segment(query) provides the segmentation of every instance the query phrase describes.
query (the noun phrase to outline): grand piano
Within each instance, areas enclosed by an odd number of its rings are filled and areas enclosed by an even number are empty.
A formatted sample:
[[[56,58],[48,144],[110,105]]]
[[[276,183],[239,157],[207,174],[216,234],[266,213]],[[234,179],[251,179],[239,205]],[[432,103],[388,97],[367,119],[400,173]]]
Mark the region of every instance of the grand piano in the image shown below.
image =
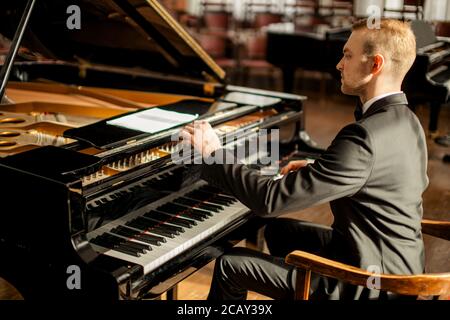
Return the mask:
[[[167,111],[195,114],[211,123],[229,150],[246,142],[250,135],[265,129],[279,129],[280,156],[303,153],[312,156],[317,152],[304,129],[303,96],[233,86],[226,83],[226,75],[177,22],[155,1],[124,0],[70,1],[66,0],[26,1],[1,1],[0,8],[0,32],[8,42],[9,50],[2,60],[2,102],[0,106],[0,174],[2,178],[0,222],[0,276],[7,280],[27,299],[69,298],[114,300],[154,298],[171,289],[179,282],[204,266],[251,233],[257,224],[251,212],[231,195],[210,186],[196,175],[195,167],[174,161],[172,155],[179,151],[179,145],[171,138],[180,126],[152,133],[111,125],[110,121],[157,107]],[[67,28],[67,7],[76,4],[81,11],[81,29]],[[256,154],[249,153],[244,160],[258,168],[263,168]]]
[[[429,104],[430,109],[429,132],[436,132],[438,128],[438,121],[440,110],[442,105],[448,102],[450,94],[450,70],[449,66],[450,50],[450,38],[444,37],[437,37],[433,27],[430,23],[421,20],[411,21],[411,27],[416,36],[417,55],[414,64],[406,76],[403,86],[403,90],[407,93],[408,99],[413,106],[424,103]]]
[[[336,79],[340,77],[336,67],[342,55],[342,50],[345,43],[351,33],[351,28],[343,26],[332,26],[328,24],[302,25],[296,25],[292,23],[271,24],[267,30],[267,49],[266,56],[268,61],[281,69],[283,76],[283,90],[287,92],[292,92],[294,85],[294,81],[295,71],[299,68],[306,70],[319,71],[329,73]]]

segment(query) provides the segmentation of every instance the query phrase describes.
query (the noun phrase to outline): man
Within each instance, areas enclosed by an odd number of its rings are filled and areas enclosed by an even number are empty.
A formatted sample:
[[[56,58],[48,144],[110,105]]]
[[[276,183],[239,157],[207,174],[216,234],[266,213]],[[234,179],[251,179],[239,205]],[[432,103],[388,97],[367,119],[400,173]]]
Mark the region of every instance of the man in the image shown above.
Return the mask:
[[[344,56],[336,67],[341,73],[342,93],[359,96],[362,107],[355,112],[357,120],[340,131],[330,146],[315,163],[293,162],[283,169],[284,177],[277,180],[261,176],[257,172],[239,164],[225,164],[201,165],[202,177],[209,182],[232,193],[243,203],[260,216],[275,216],[329,201],[335,219],[331,228],[289,219],[275,219],[266,228],[265,234],[271,256],[243,248],[237,248],[217,259],[209,299],[245,299],[248,289],[278,299],[292,299],[294,294],[296,270],[283,262],[285,255],[296,249],[307,251],[372,271],[389,274],[411,274],[424,272],[423,242],[421,233],[422,195],[428,183],[426,142],[421,124],[408,107],[406,97],[401,91],[402,80],[415,60],[415,38],[407,23],[394,20],[381,20],[379,28],[370,30],[365,21],[357,22],[343,50]],[[371,299],[387,297],[376,290],[343,284],[314,274],[311,283],[311,298],[322,299]],[[208,123],[200,122],[183,129],[182,133],[205,158],[221,147],[219,140]],[[194,131],[200,131],[204,139],[198,139]]]

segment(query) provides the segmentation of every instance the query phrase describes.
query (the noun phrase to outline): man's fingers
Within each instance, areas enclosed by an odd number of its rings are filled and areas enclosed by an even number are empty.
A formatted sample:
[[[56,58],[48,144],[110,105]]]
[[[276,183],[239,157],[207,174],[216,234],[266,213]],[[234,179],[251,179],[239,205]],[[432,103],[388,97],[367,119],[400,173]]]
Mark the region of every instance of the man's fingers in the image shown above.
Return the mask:
[[[296,160],[296,165],[298,168],[299,169],[308,165],[308,161],[306,160],[298,160],[297,162]]]
[[[184,142],[188,142],[191,143],[192,141],[192,136],[187,130],[183,129],[180,132],[180,136]]]
[[[296,171],[308,165],[308,161],[306,160],[298,160],[296,161],[292,161],[290,162],[284,167],[280,170],[280,174],[286,175],[287,174],[291,171]]]
[[[182,129],[192,134],[194,133],[194,126],[191,124],[190,124],[186,126]]]
[[[288,173],[289,173],[290,169],[291,171],[292,169],[291,163],[288,163],[287,165],[283,167],[280,171],[280,174],[285,175]]]

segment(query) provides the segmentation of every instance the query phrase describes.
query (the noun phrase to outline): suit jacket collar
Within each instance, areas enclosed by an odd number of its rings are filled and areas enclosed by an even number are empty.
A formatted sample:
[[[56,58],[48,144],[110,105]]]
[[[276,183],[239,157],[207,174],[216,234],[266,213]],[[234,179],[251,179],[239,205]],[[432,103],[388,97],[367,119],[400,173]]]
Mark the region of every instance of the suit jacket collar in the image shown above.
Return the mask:
[[[383,108],[396,105],[408,105],[408,101],[405,94],[403,93],[397,93],[380,99],[374,102],[362,116],[362,119],[366,118]]]

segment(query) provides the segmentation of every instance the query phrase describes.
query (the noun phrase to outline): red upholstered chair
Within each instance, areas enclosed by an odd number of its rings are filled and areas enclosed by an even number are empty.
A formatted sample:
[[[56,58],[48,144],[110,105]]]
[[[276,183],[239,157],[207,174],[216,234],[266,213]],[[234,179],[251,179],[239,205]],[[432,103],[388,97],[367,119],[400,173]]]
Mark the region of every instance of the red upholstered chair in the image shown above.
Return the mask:
[[[233,57],[233,51],[232,42],[226,37],[218,34],[212,33],[202,33],[194,35],[194,36],[205,51],[214,59],[217,64],[229,73],[232,73],[236,67],[236,61]]]
[[[239,64],[241,68],[243,79],[245,85],[248,81],[248,77],[252,71],[262,71],[266,72],[267,79],[270,81],[269,86],[273,86],[274,82],[276,68],[266,60],[267,38],[266,33],[256,32],[255,34],[248,37],[245,42],[241,55],[240,63]]]
[[[223,11],[207,11],[203,13],[204,28],[205,28],[209,31],[222,31],[226,32],[230,28],[231,22],[231,17],[230,13]]]
[[[450,22],[446,21],[435,21],[434,24],[435,28],[435,32],[437,36],[448,37],[450,37]]]
[[[252,23],[254,29],[259,29],[270,24],[283,22],[282,21],[283,19],[283,15],[281,14],[269,12],[258,12],[260,13],[255,13],[253,24]]]
[[[246,0],[244,7],[245,17],[245,21],[244,25],[249,28],[255,29],[259,29],[270,24],[282,22],[284,13],[279,12],[279,6],[272,2],[259,0]]]

